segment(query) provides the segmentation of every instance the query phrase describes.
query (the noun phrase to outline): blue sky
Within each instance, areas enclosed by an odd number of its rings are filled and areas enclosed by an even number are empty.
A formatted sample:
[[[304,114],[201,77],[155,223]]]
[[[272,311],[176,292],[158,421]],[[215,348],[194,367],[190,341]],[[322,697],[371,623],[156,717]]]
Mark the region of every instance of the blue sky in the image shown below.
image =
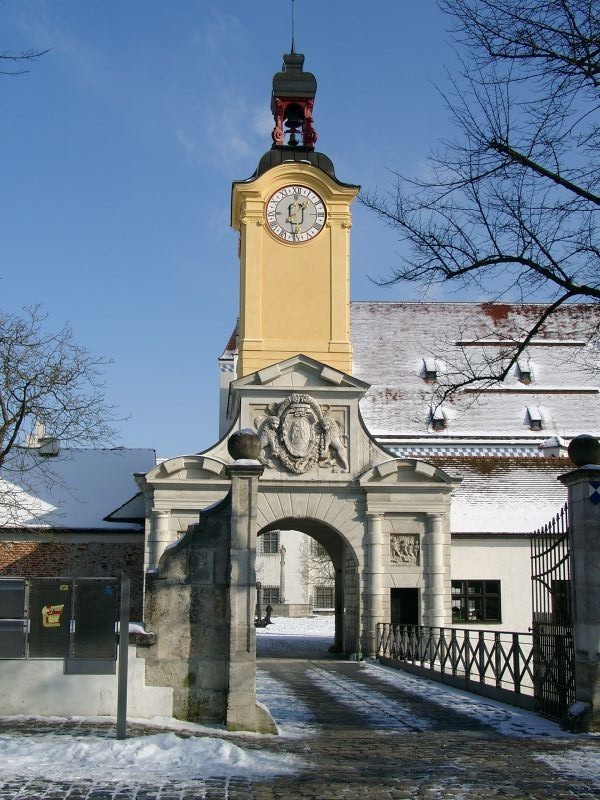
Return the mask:
[[[155,448],[160,456],[203,450],[216,440],[218,424],[217,360],[236,320],[238,303],[237,239],[229,225],[230,182],[249,177],[271,142],[270,92],[272,79],[290,45],[290,12],[287,0],[171,0],[3,0],[0,4],[3,52],[52,48],[25,76],[0,78],[0,102],[3,110],[0,155],[0,309],[10,311],[41,302],[54,329],[69,321],[79,344],[114,361],[106,370],[107,396],[125,420],[117,445]],[[319,149],[333,159],[339,179],[373,189],[392,185],[391,169],[411,174],[422,170],[429,151],[448,130],[448,114],[436,87],[447,85],[446,69],[455,61],[445,29],[448,21],[432,1],[296,0],[296,45],[319,82],[314,114]],[[417,287],[377,288],[368,278],[385,275],[398,252],[394,235],[367,211],[356,204],[352,234],[352,298],[408,299],[419,296]]]

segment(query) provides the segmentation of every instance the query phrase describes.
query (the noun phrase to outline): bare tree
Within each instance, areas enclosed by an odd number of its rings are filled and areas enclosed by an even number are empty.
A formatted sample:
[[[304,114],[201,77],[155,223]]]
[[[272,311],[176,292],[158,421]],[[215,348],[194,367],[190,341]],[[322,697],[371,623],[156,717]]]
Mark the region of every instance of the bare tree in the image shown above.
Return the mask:
[[[335,582],[335,568],[331,559],[326,549],[311,537],[306,536],[305,546],[301,552],[300,568],[300,573],[303,581],[308,587],[310,595],[310,601],[314,602],[313,594],[316,587],[333,587]]]
[[[378,282],[391,285],[403,280],[420,282],[427,289],[434,284],[451,283],[458,289],[474,290],[484,299],[516,303],[541,302],[533,318],[530,313],[519,336],[507,335],[507,343],[493,358],[465,363],[437,388],[438,405],[461,388],[483,386],[505,378],[533,338],[543,332],[551,317],[572,301],[589,302],[589,338],[598,337],[600,301],[600,119],[600,6],[596,0],[439,0],[441,8],[451,16],[454,42],[462,64],[461,74],[452,81],[453,89],[446,99],[456,133],[452,140],[443,141],[431,156],[426,178],[407,178],[397,174],[394,189],[387,194],[363,193],[362,202],[398,231],[406,253],[391,276]]]
[[[105,403],[101,371],[107,360],[94,356],[73,341],[71,328],[67,325],[57,332],[45,331],[46,316],[37,307],[25,308],[20,315],[0,312],[0,507],[4,524],[17,521],[24,506],[30,501],[25,496],[29,487],[28,474],[48,483],[59,479],[52,469],[52,459],[39,457],[41,452],[55,440],[67,446],[89,446],[109,443],[115,434],[113,409]]]

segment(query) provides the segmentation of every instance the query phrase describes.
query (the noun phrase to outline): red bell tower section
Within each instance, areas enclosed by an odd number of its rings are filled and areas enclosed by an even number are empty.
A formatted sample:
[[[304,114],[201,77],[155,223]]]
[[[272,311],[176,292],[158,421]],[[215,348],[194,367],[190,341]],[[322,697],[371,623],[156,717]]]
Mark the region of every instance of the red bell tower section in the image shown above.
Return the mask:
[[[284,54],[282,71],[274,74],[271,107],[275,123],[272,135],[274,149],[301,149],[313,151],[318,136],[313,126],[312,114],[317,85],[315,75],[303,71],[304,55],[296,53]]]

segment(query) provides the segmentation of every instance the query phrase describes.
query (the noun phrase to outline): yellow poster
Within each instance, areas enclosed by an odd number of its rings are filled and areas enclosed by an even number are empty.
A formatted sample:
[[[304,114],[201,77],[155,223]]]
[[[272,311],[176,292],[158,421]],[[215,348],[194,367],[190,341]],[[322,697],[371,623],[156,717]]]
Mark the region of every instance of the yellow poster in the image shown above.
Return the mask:
[[[59,605],[46,605],[42,607],[42,621],[43,627],[50,628],[60,627],[61,618],[64,608],[64,604]]]

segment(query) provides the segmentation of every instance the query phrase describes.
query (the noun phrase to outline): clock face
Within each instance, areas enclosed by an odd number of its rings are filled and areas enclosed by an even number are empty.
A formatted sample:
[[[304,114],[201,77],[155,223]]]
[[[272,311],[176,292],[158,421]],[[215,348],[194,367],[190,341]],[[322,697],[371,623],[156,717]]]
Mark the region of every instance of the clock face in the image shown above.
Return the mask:
[[[316,193],[304,186],[296,185],[290,185],[281,188],[273,194],[266,206],[266,218],[270,229],[278,238],[291,243],[300,243],[308,241],[315,237],[322,229],[325,223],[326,213],[323,201]]]

